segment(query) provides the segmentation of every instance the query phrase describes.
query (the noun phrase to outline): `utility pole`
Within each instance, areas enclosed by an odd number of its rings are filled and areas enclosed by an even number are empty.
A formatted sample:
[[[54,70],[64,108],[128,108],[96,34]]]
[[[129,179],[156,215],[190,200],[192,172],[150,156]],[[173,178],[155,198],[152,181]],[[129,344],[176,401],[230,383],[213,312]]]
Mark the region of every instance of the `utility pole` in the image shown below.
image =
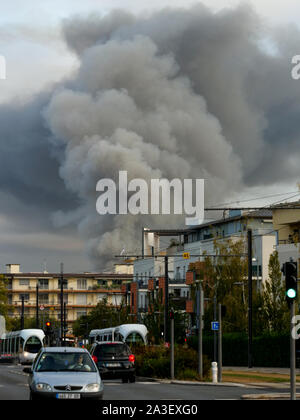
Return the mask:
[[[61,263],[61,268],[60,283],[61,281],[60,287],[61,285],[60,291],[61,307],[60,312],[61,310],[61,333],[60,337],[61,345],[63,345],[64,329],[64,315],[63,298],[63,263]]]
[[[295,345],[295,341],[293,337],[293,324],[295,313],[295,302],[293,299],[290,304],[290,399],[292,400],[296,400],[296,377],[295,370],[296,366]]]
[[[252,230],[248,229],[247,233],[248,241],[248,368],[252,368]]]
[[[64,339],[64,345],[66,345],[66,335],[67,323],[66,321],[67,317],[66,306],[66,302],[64,302],[64,337],[63,335]]]
[[[217,362],[217,331],[215,330],[213,331],[214,339],[214,362]],[[215,290],[215,294],[213,298],[214,314],[214,322],[216,322],[217,318],[217,301],[216,292]]]
[[[165,343],[169,343],[169,333],[168,322],[169,310],[168,306],[169,299],[168,295],[169,291],[168,282],[169,282],[168,267],[168,256],[164,256],[165,266],[165,279],[164,296],[165,300],[164,305],[164,341]]]
[[[171,330],[171,340],[170,344],[171,356],[171,365],[170,367],[171,379],[174,379],[175,376],[174,371],[174,340],[175,342],[174,335],[174,312],[172,308],[170,312]]]
[[[39,326],[39,284],[37,279],[36,290],[36,327],[38,330]]]
[[[21,298],[21,330],[24,329],[24,295],[22,295]]]
[[[202,327],[203,319],[203,303],[204,299],[202,297],[203,292],[202,291],[201,281],[196,281],[197,285],[198,285],[197,290],[197,317],[198,323],[197,321],[198,331],[198,374],[201,379],[203,376],[203,325]]]
[[[218,306],[218,313],[219,317],[218,322],[219,320],[218,339],[218,382],[222,382],[222,306],[220,303]]]

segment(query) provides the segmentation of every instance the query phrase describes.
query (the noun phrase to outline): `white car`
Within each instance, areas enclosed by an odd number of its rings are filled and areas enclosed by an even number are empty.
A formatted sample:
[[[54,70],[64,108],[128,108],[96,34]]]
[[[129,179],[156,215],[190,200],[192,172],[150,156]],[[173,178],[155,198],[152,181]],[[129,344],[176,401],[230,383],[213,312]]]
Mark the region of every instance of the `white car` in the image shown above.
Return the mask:
[[[97,367],[86,349],[66,347],[43,347],[38,354],[32,366],[23,369],[24,372],[29,374],[30,399],[52,398],[59,399],[96,399],[98,400],[103,398],[103,384]]]

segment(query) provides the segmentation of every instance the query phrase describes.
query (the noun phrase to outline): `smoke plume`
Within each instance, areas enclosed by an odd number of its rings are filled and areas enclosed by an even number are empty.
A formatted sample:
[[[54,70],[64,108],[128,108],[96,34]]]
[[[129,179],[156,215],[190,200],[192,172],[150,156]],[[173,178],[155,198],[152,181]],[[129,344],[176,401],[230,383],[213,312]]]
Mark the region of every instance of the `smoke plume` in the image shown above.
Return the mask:
[[[0,187],[12,189],[26,200],[30,200],[34,192],[42,189],[56,227],[75,223],[86,242],[88,252],[96,268],[101,268],[125,247],[126,252],[137,252],[140,248],[142,226],[159,227],[183,227],[184,217],[175,216],[115,215],[100,216],[96,211],[96,182],[102,178],[111,178],[117,182],[119,170],[128,170],[128,178],[142,178],[149,182],[153,178],[205,178],[205,203],[219,202],[254,185],[263,186],[278,182],[294,182],[298,175],[299,159],[299,125],[300,92],[291,77],[291,56],[297,53],[296,46],[300,44],[300,35],[298,29],[270,27],[247,5],[215,13],[200,4],[188,9],[166,9],[147,16],[137,16],[125,11],[116,11],[104,16],[75,17],[64,22],[63,33],[68,47],[80,59],[80,67],[72,79],[61,83],[51,92],[43,93],[24,109],[6,105],[0,115],[1,136],[11,143],[9,148],[6,142],[1,146],[2,166],[10,183]],[[12,150],[21,143],[20,158],[29,170],[21,173],[9,166]],[[35,160],[42,163],[46,180],[36,176],[39,167],[33,164]],[[19,129],[8,121],[22,114]]]

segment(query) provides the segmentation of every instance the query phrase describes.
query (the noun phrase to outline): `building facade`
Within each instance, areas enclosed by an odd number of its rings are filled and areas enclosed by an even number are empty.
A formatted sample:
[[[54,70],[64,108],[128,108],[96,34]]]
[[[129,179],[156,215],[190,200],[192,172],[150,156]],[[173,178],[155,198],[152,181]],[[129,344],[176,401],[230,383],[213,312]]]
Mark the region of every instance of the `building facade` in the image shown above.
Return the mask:
[[[138,296],[134,299],[138,304],[131,310],[136,310],[142,313],[147,310],[149,299],[149,283],[153,289],[159,290],[160,279],[164,278],[165,268],[165,256],[168,255],[169,289],[169,297],[186,300],[186,309],[190,304],[190,284],[186,280],[190,264],[204,260],[204,254],[215,255],[214,242],[224,243],[228,240],[237,241],[241,239],[245,242],[245,252],[247,252],[247,231],[251,228],[253,241],[252,246],[253,255],[252,262],[253,286],[260,290],[263,283],[268,280],[268,266],[270,256],[276,248],[276,241],[277,235],[274,228],[271,210],[261,210],[252,212],[230,212],[227,217],[187,229],[167,230],[156,230],[144,229],[143,246],[144,255],[134,261],[134,281],[137,285],[132,287],[133,292]],[[172,240],[169,248],[165,250],[160,249],[160,236],[178,237]],[[183,258],[186,253],[190,254],[190,258]],[[192,311],[189,306],[188,312]]]
[[[38,287],[38,305],[40,326],[50,318],[59,321],[61,318],[61,274],[44,272],[36,273],[22,273],[18,264],[6,264],[7,272],[2,274],[6,277],[8,284],[8,302],[12,309],[8,316],[16,317],[20,317],[22,306],[22,297],[24,300],[24,313],[25,317],[35,318],[37,306],[37,285]],[[106,300],[108,305],[119,307],[124,297],[124,293],[121,288],[132,281],[132,274],[108,273],[63,273],[63,303],[66,302],[66,319],[69,332],[72,333],[72,323],[83,315],[87,315],[101,301]]]
[[[273,221],[274,229],[276,229],[276,248],[278,252],[279,260],[281,265],[285,262],[292,260],[298,263],[298,269],[299,271],[300,257],[300,202],[291,203],[284,206],[285,208],[273,210]],[[297,205],[299,208],[297,209]]]

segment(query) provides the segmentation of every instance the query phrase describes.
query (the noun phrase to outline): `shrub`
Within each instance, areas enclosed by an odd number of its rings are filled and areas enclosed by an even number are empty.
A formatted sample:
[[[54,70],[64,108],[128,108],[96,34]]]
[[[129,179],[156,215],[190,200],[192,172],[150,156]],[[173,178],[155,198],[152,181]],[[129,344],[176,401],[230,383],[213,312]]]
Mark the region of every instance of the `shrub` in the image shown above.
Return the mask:
[[[170,378],[170,349],[166,348],[163,346],[144,346],[146,347],[133,349],[136,359],[136,369],[137,375],[159,378]],[[200,379],[197,372],[198,368],[198,356],[196,351],[191,348],[189,348],[185,345],[176,345],[174,354],[175,364],[174,362],[175,373],[175,378],[186,379]],[[210,367],[210,362],[204,354],[203,359],[203,376],[208,378]]]

